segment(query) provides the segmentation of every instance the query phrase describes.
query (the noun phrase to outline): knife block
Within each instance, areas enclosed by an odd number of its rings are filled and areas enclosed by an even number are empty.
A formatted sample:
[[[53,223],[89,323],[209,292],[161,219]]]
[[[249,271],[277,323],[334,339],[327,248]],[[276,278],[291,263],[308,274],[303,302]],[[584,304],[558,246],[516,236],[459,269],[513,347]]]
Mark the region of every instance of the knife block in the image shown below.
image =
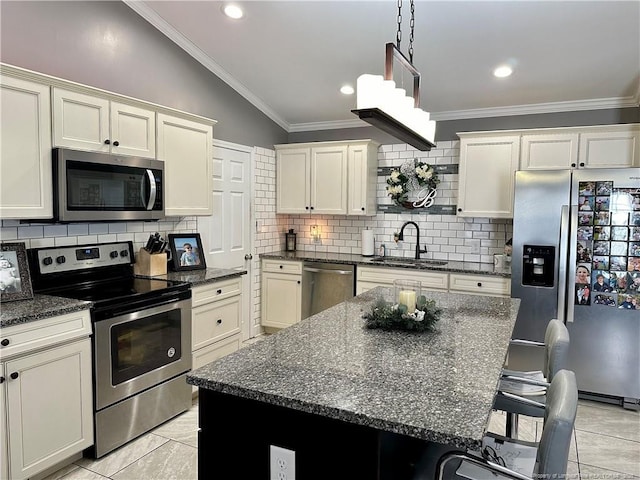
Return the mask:
[[[137,256],[134,266],[134,274],[145,276],[154,276],[167,274],[167,254],[164,252],[151,254],[143,248],[141,248]]]

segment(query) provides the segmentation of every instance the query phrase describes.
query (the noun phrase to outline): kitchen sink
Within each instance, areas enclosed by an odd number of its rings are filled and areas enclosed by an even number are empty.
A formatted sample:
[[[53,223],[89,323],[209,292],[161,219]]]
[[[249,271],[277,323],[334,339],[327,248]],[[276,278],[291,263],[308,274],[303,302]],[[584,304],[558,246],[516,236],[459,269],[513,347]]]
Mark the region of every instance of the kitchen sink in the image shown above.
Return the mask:
[[[419,259],[396,257],[372,257],[371,262],[383,264],[388,265],[396,265],[400,264],[402,265],[425,266],[442,266],[447,264],[447,261],[424,259]]]

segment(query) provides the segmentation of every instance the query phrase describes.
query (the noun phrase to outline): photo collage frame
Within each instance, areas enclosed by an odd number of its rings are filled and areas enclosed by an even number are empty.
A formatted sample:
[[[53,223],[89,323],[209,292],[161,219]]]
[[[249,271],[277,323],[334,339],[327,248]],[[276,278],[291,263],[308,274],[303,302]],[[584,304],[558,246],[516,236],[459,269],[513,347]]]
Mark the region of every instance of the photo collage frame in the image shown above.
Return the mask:
[[[640,188],[616,188],[612,181],[579,182],[577,245],[574,305],[593,305],[626,309],[640,309]]]

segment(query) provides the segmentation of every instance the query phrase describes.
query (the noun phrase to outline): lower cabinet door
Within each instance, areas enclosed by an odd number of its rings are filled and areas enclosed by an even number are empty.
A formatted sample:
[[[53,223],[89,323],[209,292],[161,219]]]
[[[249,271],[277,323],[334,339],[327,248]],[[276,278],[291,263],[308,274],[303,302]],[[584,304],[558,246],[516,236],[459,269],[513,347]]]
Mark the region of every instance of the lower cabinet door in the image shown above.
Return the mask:
[[[92,445],[93,439],[91,359],[91,344],[88,338],[17,358],[5,362],[7,423],[9,439],[9,479],[18,480],[30,477]]]
[[[286,328],[300,321],[301,317],[301,276],[297,275],[263,272],[262,277],[262,315],[261,322],[262,326],[277,328]]]

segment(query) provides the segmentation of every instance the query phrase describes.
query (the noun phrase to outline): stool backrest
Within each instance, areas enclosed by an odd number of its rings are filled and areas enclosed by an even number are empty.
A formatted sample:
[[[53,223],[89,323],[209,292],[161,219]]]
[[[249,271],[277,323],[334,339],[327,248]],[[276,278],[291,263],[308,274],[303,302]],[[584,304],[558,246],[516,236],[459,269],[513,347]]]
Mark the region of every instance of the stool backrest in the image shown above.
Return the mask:
[[[567,368],[569,348],[569,333],[564,323],[556,319],[552,319],[549,323],[545,332],[545,352],[543,373],[548,382],[551,382],[556,373],[560,370]]]
[[[565,474],[567,466],[571,439],[577,411],[578,397],[577,385],[574,372],[567,370],[559,370],[555,375],[547,391],[544,424],[541,438],[538,448],[534,473],[541,475],[550,475],[542,478],[551,478],[551,474]]]

